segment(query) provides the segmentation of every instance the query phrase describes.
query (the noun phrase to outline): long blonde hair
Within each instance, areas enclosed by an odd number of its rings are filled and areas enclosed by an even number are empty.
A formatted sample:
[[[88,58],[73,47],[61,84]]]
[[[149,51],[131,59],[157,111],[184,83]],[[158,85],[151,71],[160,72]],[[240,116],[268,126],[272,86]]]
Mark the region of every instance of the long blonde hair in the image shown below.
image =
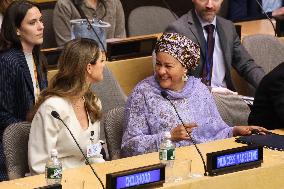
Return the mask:
[[[81,38],[72,40],[66,44],[64,49],[59,58],[58,67],[58,71],[52,79],[47,89],[42,91],[37,102],[33,111],[32,118],[38,109],[41,104],[47,99],[52,96],[57,96],[69,99],[73,97],[78,97],[78,95],[83,93],[85,100],[85,105],[90,117],[92,123],[101,118],[101,113],[100,109],[97,104],[97,98],[91,89],[91,83],[88,83],[86,77],[87,65],[88,63],[95,64],[99,57],[100,53],[97,42],[91,39]]]

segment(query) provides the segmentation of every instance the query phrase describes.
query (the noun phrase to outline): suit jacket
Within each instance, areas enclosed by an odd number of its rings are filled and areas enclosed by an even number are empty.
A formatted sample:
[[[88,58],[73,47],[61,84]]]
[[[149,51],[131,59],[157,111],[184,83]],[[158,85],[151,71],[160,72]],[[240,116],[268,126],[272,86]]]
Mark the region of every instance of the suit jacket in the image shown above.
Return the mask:
[[[256,1],[256,0],[230,0],[229,9],[228,19],[232,20],[233,21],[241,21],[248,20],[261,19],[265,19],[267,18],[265,14],[263,14],[261,7],[260,7]],[[268,16],[271,17],[272,17],[272,13],[270,12],[268,12]],[[284,5],[284,0],[282,0],[282,5]],[[261,4],[262,2],[262,0],[258,0]]]
[[[25,57],[24,53],[20,50],[13,48],[0,54],[0,131],[3,131],[9,125],[13,123],[24,121],[26,120],[26,115],[30,108],[35,103],[34,90],[32,81],[30,73]],[[41,90],[47,87],[47,74],[41,75],[41,67],[37,64],[37,72],[39,81],[39,85]]]
[[[281,63],[263,78],[256,92],[255,97],[254,103],[251,112],[249,116],[248,123],[251,125],[259,125],[269,129],[284,128],[284,63]]]
[[[216,28],[219,36],[221,47],[223,53],[225,65],[225,79],[228,89],[235,90],[232,80],[230,71],[233,66],[239,74],[254,87],[257,87],[262,78],[265,74],[262,68],[254,63],[254,61],[242,45],[240,40],[236,32],[235,27],[232,22],[221,17],[217,16],[216,21]],[[205,54],[206,40],[204,36],[202,27],[194,10],[192,10],[187,13],[171,24],[166,28],[165,32],[174,32],[182,34],[186,36],[194,42],[200,45],[201,53],[201,58],[200,63],[196,69],[191,71],[190,74],[196,77],[201,77],[202,70],[205,59]]]

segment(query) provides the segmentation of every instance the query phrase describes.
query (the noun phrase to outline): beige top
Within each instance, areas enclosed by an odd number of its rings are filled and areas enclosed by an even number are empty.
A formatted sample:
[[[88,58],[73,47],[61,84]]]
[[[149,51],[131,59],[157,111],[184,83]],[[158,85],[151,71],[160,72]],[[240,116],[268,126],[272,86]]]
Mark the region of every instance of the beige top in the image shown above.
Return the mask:
[[[100,122],[96,121],[93,125],[89,119],[89,127],[85,130],[82,129],[78,120],[77,119],[71,104],[68,100],[60,97],[51,97],[44,102],[40,107],[35,116],[32,122],[31,127],[29,138],[28,149],[28,161],[30,169],[32,175],[35,174],[44,173],[45,169],[45,165],[50,155],[51,149],[57,149],[58,153],[58,157],[62,163],[63,169],[72,168],[80,166],[85,165],[85,160],[79,149],[76,145],[72,137],[67,129],[62,123],[62,122],[52,117],[51,112],[53,111],[57,111],[62,119],[70,129],[76,139],[86,155],[87,146],[90,144],[90,137],[91,131],[94,131],[94,139],[96,143],[99,139],[100,127]],[[101,103],[98,101],[99,106],[101,107]]]

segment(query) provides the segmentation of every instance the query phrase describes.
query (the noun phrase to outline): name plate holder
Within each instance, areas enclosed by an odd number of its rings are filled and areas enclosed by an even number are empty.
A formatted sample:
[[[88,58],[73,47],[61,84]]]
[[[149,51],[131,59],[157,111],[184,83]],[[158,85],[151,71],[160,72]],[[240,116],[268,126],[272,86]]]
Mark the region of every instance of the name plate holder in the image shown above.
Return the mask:
[[[158,164],[151,165],[149,166],[141,167],[133,169],[106,174],[106,188],[109,189],[113,189],[134,188],[146,188],[157,187],[161,187],[165,181],[165,165],[160,163]]]
[[[263,147],[259,146],[251,145],[249,146],[239,147],[226,150],[209,153],[207,155],[207,170],[210,176],[212,176],[238,171],[259,167],[263,161]]]
[[[60,184],[52,184],[54,185],[49,185],[41,187],[35,188],[36,189],[62,189],[62,185]]]
[[[148,35],[150,36],[140,37],[136,37],[121,39],[114,41],[107,41],[107,60],[110,61],[121,60],[125,59],[142,57],[147,56],[151,56],[158,37],[155,35]]]

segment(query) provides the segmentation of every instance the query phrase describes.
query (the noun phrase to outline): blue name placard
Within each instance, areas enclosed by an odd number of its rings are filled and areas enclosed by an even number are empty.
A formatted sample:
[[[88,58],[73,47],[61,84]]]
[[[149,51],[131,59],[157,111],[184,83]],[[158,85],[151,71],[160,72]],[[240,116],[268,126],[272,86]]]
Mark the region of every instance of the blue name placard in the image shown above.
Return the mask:
[[[240,147],[221,151],[209,153],[207,155],[207,170],[210,176],[232,172],[248,169],[260,166],[263,160],[263,147],[259,146],[242,146],[244,147]]]
[[[258,160],[258,149],[254,149],[256,150],[250,150],[242,152],[230,154],[222,156],[217,157],[217,166],[215,167],[220,168],[227,167],[240,164],[256,161]]]
[[[142,185],[155,182],[160,181],[161,175],[161,170],[159,169],[155,169],[157,170],[147,171],[130,175],[125,176],[117,177],[117,180],[116,189],[120,189],[134,186],[141,185]]]
[[[144,188],[156,186],[162,186],[162,185],[165,181],[165,165],[163,164],[154,164],[156,165],[147,166],[129,170],[113,173],[107,174],[106,176],[107,182],[106,180],[106,185],[108,189],[113,189],[134,188]]]

